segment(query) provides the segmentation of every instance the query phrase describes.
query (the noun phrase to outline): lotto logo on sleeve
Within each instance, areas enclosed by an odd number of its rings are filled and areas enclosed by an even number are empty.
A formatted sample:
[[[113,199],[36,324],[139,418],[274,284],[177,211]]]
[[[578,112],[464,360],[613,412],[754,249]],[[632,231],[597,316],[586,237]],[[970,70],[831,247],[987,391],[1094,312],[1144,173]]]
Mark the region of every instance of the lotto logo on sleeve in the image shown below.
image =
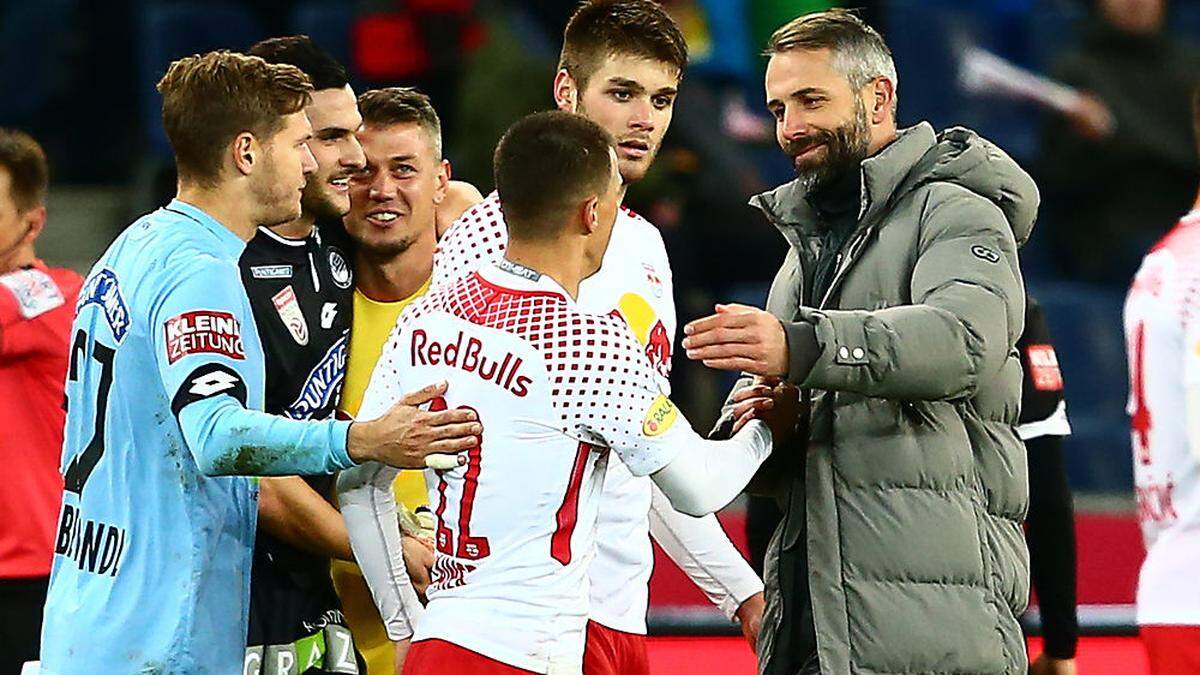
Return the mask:
[[[677,409],[665,395],[660,394],[651,405],[643,421],[642,431],[645,436],[654,437],[665,433],[674,423],[679,415]]]
[[[170,365],[187,355],[205,353],[219,354],[237,360],[245,360],[245,354],[239,322],[231,313],[211,310],[197,310],[183,313],[169,319],[164,324],[168,358]]]
[[[1040,391],[1062,391],[1064,384],[1056,354],[1053,346],[1046,344],[1036,344],[1027,346],[1027,356],[1030,375],[1034,388]]]

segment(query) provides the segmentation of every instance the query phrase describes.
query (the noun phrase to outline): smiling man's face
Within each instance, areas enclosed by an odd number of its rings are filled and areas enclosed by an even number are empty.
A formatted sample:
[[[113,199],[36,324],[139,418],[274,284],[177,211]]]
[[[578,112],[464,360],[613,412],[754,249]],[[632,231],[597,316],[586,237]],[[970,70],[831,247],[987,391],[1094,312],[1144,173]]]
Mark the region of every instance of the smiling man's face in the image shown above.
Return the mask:
[[[827,49],[811,50],[796,49],[772,55],[768,64],[765,84],[768,109],[775,118],[777,142],[786,154],[791,157],[798,176],[810,190],[818,190],[857,165],[870,154],[871,132],[867,111],[868,91],[853,91],[846,76],[833,66],[831,52]]]
[[[324,89],[314,92],[305,112],[312,126],[313,135],[308,144],[318,166],[317,171],[310,175],[302,196],[302,210],[304,215],[317,219],[330,219],[343,217],[350,209],[349,178],[363,168],[364,162],[363,152],[355,133],[362,121],[353,90],[348,85],[342,88]]]
[[[377,256],[390,257],[403,253],[421,236],[435,236],[436,206],[444,198],[449,176],[449,165],[437,155],[430,131],[415,122],[403,122],[381,126],[367,124],[356,134],[366,157],[365,168],[352,178],[350,190],[351,208],[344,221],[348,233],[363,251]]]

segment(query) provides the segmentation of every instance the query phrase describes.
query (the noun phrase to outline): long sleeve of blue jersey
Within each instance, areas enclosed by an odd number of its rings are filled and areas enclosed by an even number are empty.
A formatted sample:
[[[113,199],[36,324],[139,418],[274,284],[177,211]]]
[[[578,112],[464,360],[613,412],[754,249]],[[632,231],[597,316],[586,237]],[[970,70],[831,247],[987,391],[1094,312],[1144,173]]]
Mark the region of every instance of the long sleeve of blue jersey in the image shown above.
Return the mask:
[[[353,466],[346,447],[349,421],[297,421],[261,412],[264,362],[251,310],[235,264],[203,253],[189,259],[160,291],[149,316],[158,371],[185,440],[201,471],[207,475],[300,475],[325,474]]]

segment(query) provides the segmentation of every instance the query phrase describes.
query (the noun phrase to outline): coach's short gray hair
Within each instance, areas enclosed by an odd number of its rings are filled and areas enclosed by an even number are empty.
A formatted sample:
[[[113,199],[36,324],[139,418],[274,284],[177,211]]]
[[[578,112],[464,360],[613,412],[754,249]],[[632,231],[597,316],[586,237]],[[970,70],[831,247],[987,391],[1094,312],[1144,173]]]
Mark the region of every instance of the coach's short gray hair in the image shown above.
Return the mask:
[[[891,51],[878,32],[849,10],[835,8],[826,11],[804,15],[792,20],[775,31],[771,36],[764,54],[769,56],[797,49],[807,50],[830,49],[834,67],[846,76],[853,89],[858,90],[877,78],[886,78],[892,83],[894,92],[898,91],[898,80]],[[895,116],[898,96],[894,96],[892,112]]]

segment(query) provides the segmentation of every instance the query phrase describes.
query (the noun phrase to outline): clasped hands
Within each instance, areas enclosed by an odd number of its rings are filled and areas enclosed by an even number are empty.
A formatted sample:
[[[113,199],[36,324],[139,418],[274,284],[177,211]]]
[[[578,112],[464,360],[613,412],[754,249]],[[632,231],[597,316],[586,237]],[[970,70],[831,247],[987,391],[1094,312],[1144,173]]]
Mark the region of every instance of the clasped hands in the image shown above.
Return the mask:
[[[781,379],[787,375],[789,356],[786,334],[779,319],[764,310],[740,304],[718,304],[715,313],[685,325],[683,346],[689,359],[700,361],[711,368],[744,372],[755,376],[753,383],[735,391],[730,400],[733,405],[734,434],[752,419],[761,419],[769,425],[777,444],[794,432],[800,409],[798,388]]]

